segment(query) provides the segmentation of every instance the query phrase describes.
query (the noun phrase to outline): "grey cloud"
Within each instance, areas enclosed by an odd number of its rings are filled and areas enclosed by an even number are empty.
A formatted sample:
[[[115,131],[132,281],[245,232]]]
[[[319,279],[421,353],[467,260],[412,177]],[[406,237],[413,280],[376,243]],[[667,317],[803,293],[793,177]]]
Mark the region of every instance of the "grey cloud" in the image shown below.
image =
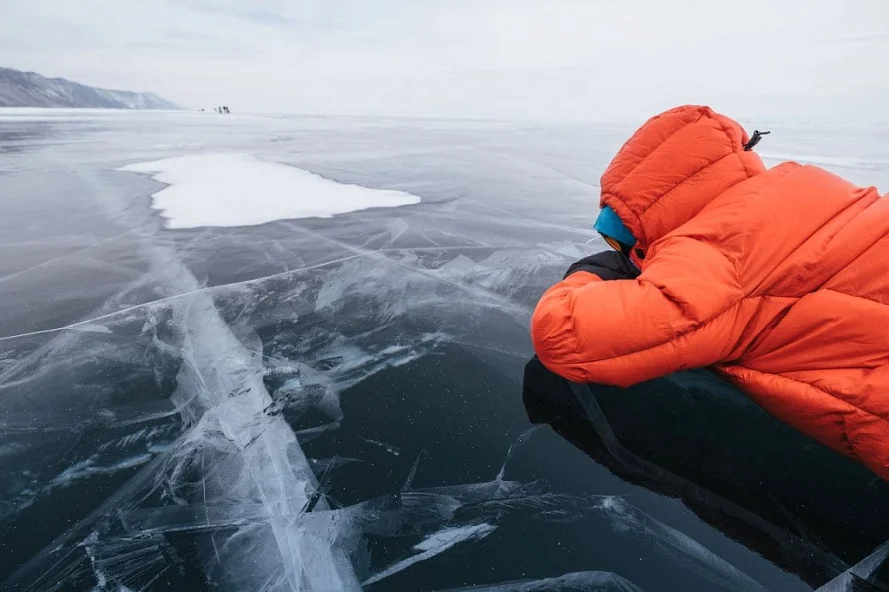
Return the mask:
[[[882,117],[889,90],[880,78],[889,58],[889,4],[882,0],[852,0],[844,5],[831,0],[757,0],[730,4],[690,0],[617,2],[566,0],[539,2],[528,0],[443,0],[423,2],[338,0],[318,1],[259,0],[249,3],[231,0],[86,0],[74,4],[45,0],[11,0],[4,4],[4,35],[0,42],[0,63],[106,87],[148,89],[195,108],[226,102],[239,111],[574,119],[638,118],[680,102],[708,103],[722,110],[747,114],[870,117]]]

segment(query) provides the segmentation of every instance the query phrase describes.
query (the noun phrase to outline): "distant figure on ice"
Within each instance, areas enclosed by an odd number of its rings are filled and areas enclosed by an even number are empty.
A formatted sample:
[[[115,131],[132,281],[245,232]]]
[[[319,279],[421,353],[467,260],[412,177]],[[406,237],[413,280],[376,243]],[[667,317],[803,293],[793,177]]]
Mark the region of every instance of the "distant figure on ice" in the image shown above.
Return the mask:
[[[537,356],[550,371],[572,381],[626,387],[685,369],[710,367],[732,381],[768,412],[826,445],[860,461],[883,479],[889,480],[889,201],[874,188],[861,188],[820,168],[787,162],[768,170],[752,149],[762,136],[756,131],[751,138],[738,123],[704,106],[680,106],[648,120],[622,147],[601,178],[601,210],[595,226],[614,250],[597,254],[572,264],[563,280],[544,293],[533,314],[531,333]]]

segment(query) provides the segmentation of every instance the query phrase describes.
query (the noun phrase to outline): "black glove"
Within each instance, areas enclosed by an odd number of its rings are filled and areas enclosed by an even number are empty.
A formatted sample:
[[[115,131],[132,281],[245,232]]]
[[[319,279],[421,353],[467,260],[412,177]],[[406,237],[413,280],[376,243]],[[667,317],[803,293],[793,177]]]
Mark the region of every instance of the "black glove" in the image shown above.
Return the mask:
[[[570,266],[564,277],[568,276],[578,271],[586,271],[594,274],[604,281],[623,279],[634,279],[640,275],[640,271],[635,267],[625,255],[616,251],[604,251],[579,260]]]

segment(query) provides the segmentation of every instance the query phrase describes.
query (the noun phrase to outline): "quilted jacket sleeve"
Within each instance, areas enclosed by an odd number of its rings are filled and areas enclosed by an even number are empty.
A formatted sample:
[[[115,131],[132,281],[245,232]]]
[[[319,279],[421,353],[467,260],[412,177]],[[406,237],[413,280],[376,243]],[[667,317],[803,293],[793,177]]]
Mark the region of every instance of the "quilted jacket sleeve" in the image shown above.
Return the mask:
[[[720,252],[707,245],[685,237],[664,240],[643,273],[634,279],[604,279],[591,270],[579,269],[548,290],[539,301],[532,318],[531,335],[537,355],[548,369],[572,381],[628,386],[680,370],[708,366],[720,361],[731,348],[737,305],[743,296],[734,267]]]

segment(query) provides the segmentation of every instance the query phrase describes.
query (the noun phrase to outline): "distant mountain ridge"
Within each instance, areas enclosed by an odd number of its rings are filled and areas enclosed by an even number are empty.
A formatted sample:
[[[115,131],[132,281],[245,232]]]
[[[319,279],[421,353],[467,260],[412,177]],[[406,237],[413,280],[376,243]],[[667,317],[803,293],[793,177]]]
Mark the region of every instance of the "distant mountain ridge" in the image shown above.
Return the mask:
[[[0,107],[99,108],[124,109],[181,109],[182,107],[151,93],[101,89],[59,78],[48,78],[33,72],[26,72],[0,67]]]

